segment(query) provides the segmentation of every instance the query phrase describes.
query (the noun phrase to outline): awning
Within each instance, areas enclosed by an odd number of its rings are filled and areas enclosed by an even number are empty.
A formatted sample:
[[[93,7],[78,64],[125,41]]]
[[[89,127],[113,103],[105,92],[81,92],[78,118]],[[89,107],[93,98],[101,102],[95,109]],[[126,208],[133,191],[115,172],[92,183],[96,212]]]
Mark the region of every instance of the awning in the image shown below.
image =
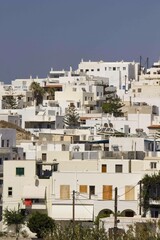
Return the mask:
[[[45,186],[25,186],[24,185],[22,198],[27,199],[45,199]]]

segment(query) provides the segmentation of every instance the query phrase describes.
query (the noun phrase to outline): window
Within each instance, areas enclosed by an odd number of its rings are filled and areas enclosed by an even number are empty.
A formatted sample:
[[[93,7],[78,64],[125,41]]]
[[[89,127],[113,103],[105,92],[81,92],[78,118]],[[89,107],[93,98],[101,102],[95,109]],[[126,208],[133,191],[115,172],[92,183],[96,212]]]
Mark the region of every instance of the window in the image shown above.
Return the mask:
[[[103,185],[103,200],[112,200],[112,185]]]
[[[88,72],[89,70],[90,69],[86,69],[85,72]]]
[[[105,71],[107,71],[107,67],[105,67]]]
[[[64,137],[62,135],[60,138],[60,141],[64,141]]]
[[[42,161],[46,161],[47,159],[47,154],[46,153],[42,153]]]
[[[99,92],[97,92],[97,96],[99,96]]]
[[[87,193],[87,185],[80,185],[79,188],[79,192],[82,193]]]
[[[90,199],[92,195],[95,195],[95,186],[89,186],[89,197]]]
[[[100,69],[97,69],[97,71],[100,71]]]
[[[12,197],[13,192],[12,191],[12,187],[8,187],[8,197]]]
[[[123,70],[126,70],[126,67],[123,67]]]
[[[23,176],[24,174],[24,168],[18,167],[16,169],[16,175],[19,176]]]
[[[80,69],[80,72],[83,72],[83,69]]]
[[[109,67],[109,71],[113,70],[111,69],[113,68]]]
[[[4,180],[0,179],[0,186],[3,186],[3,181]]]
[[[116,67],[113,67],[113,71],[116,71]]]
[[[115,164],[115,172],[118,173],[122,173],[123,171],[123,165],[121,165],[117,164],[116,166]]]
[[[77,108],[80,108],[80,102],[77,102]]]
[[[101,169],[101,170],[102,173],[106,173],[107,171],[107,165],[106,164],[102,164]]]
[[[66,149],[66,148],[65,144],[62,144],[62,151],[65,151]]]
[[[135,196],[134,198],[135,194],[135,190],[134,186],[125,186],[125,200],[135,200]]]
[[[150,165],[151,169],[156,169],[157,167],[157,162],[151,162]]]
[[[3,163],[2,158],[0,158],[0,165],[4,164]]]
[[[138,88],[138,92],[141,92],[141,88]]]
[[[92,73],[94,70],[95,69],[91,69]]]
[[[62,200],[66,199],[70,199],[70,185],[60,185],[60,199],[64,199]]]
[[[7,140],[7,147],[9,147],[9,140]]]
[[[85,97],[85,101],[87,101],[87,97]]]
[[[4,147],[4,140],[2,140],[1,143],[1,147]]]

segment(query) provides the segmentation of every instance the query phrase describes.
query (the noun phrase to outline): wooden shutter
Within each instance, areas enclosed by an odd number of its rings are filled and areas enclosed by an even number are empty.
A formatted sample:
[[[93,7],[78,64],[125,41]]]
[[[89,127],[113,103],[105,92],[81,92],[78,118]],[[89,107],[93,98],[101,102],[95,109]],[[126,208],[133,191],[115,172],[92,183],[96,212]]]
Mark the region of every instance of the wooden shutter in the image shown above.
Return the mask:
[[[60,199],[70,199],[70,185],[60,185]]]
[[[106,164],[102,164],[101,171],[102,173],[106,173],[107,171],[107,165]]]
[[[125,200],[135,200],[135,190],[134,186],[125,186]]]
[[[103,185],[103,200],[112,200],[112,185]]]
[[[79,188],[79,192],[82,193],[87,193],[87,185],[80,185]]]

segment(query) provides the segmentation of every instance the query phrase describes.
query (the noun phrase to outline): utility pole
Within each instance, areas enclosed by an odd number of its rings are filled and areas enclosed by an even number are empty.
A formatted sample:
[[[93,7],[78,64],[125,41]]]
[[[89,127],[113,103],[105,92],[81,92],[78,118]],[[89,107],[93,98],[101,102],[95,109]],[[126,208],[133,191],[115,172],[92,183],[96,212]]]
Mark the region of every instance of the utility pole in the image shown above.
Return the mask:
[[[139,200],[140,198],[140,202],[139,205],[140,203],[139,210],[139,215],[141,215],[141,211],[142,199],[141,200],[142,194],[142,181],[140,179],[139,183],[140,187],[139,192],[140,190],[140,196]]]
[[[115,192],[114,207],[114,240],[118,239],[117,238],[117,204],[118,194],[118,190],[116,186],[115,188]]]
[[[76,191],[74,189],[73,191],[73,200],[72,198],[73,202],[72,203],[73,209],[72,213],[73,213],[72,219],[73,225],[73,238],[74,240],[75,228],[75,195]]]

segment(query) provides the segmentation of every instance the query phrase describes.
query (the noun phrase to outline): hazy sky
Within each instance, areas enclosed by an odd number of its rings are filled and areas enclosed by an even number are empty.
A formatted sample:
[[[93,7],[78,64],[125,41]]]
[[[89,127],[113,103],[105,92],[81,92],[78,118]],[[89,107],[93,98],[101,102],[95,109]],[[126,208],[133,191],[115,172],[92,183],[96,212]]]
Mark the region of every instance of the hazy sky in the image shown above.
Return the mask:
[[[0,0],[0,81],[9,82],[17,78],[23,78],[33,76],[46,77],[51,67],[56,70],[67,69],[71,66],[76,69],[81,59],[88,60],[94,60],[117,61],[121,60],[130,61],[134,60],[139,62],[139,56],[143,56],[144,62],[148,56],[151,63],[160,58],[160,0]]]

